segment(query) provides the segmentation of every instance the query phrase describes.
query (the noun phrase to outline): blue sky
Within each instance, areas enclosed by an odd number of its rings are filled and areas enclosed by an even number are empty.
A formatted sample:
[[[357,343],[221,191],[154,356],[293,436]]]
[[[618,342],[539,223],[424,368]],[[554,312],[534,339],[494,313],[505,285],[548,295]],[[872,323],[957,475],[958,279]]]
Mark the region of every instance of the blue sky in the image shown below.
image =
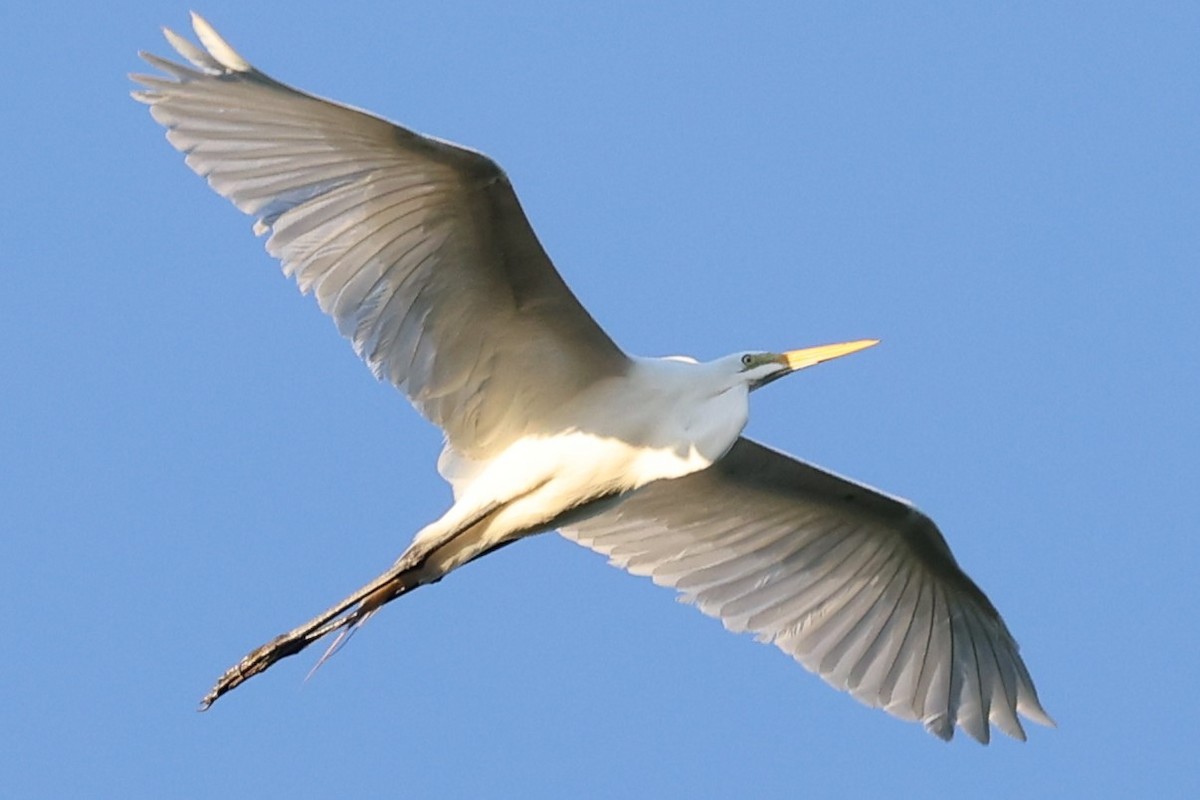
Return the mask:
[[[0,669],[4,796],[266,797],[861,796],[1195,796],[1198,569],[1196,479],[1200,258],[1200,9],[1189,3],[848,4],[550,3],[208,3],[198,9],[250,60],[279,79],[488,152],[506,167],[541,238],[571,286],[622,346],[638,354],[699,356],[878,336],[883,345],[756,393],[749,433],[802,457],[912,499],[939,522],[961,562],[1003,611],[1059,728],[981,748],[964,736],[948,745],[832,690],[775,650],[732,635],[659,589],[552,535],[511,547],[389,607],[307,683],[315,653],[286,661],[200,715],[194,708],[215,677],[245,651],[323,608],[380,571],[450,499],[433,466],[441,438],[390,387],[376,383],[316,307],[283,279],[240,214],[192,175],[127,89],[138,48],[167,53],[158,25],[187,28],[187,6],[156,2],[62,5],[11,0],[6,6],[0,240],[6,292],[0,315],[0,531],[0,602],[10,612]]]

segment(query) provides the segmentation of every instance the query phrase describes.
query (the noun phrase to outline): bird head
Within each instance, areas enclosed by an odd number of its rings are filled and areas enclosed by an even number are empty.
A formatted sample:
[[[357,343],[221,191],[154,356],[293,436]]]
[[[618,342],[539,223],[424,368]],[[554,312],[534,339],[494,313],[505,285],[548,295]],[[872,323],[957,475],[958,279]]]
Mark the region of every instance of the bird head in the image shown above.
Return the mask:
[[[859,351],[878,344],[879,340],[867,339],[849,342],[806,348],[779,353],[763,352],[747,352],[735,356],[741,377],[752,391],[784,376],[813,365]]]

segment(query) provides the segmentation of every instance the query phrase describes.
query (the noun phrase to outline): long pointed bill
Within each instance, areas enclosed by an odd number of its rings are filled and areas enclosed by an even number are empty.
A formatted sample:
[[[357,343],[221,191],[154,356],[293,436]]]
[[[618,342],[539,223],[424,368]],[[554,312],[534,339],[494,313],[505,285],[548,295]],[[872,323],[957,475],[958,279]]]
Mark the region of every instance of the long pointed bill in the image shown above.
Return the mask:
[[[783,359],[790,370],[794,371],[857,352],[878,344],[880,340],[872,339],[865,339],[850,342],[820,346],[790,351],[783,354]]]

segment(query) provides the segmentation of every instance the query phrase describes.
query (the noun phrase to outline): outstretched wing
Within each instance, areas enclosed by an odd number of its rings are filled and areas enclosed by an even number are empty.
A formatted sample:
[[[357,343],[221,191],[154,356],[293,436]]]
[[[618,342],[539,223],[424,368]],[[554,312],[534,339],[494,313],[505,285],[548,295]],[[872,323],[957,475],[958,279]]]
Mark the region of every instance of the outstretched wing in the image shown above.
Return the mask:
[[[257,217],[256,233],[270,232],[266,247],[305,293],[311,292],[378,377],[392,381],[433,422],[443,428],[455,449],[472,457],[485,457],[521,435],[537,431],[537,421],[597,379],[626,371],[629,361],[572,295],[537,240],[503,171],[485,155],[413,132],[369,114],[297,91],[258,71],[232,49],[204,20],[193,14],[194,28],[205,50],[166,30],[167,39],[194,69],[143,53],[143,57],[169,77],[133,75],[147,89],[133,93],[168,130],[168,141],[186,155],[186,163],[244,212]]]
[[[648,484],[611,510],[563,530],[564,536],[608,556],[613,564],[681,591],[685,598],[735,632],[750,631],[779,647],[832,685],[904,719],[921,720],[930,732],[949,740],[956,724],[985,744],[990,737],[989,720],[1013,737],[1026,738],[1016,712],[1042,724],[1053,724],[1041,706],[1017,645],[991,602],[958,566],[933,521],[910,505],[743,438],[711,468],[685,477]]]

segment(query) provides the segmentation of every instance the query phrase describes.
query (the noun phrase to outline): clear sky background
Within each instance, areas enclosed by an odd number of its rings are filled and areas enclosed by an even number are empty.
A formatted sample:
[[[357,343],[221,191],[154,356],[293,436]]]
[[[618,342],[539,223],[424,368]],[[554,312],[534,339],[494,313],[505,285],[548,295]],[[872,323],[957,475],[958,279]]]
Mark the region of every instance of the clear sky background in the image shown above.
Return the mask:
[[[0,605],[6,613],[0,675],[0,794],[9,797],[400,797],[1197,796],[1200,559],[1196,455],[1200,434],[1200,8],[1194,3],[772,3],[313,3],[210,0],[198,8],[247,58],[279,79],[486,151],[506,167],[540,236],[571,286],[622,346],[639,354],[701,357],[878,336],[883,346],[774,385],[754,396],[749,433],[794,454],[912,499],[940,523],[960,561],[1007,616],[1057,728],[981,747],[962,735],[949,745],[833,690],[773,648],[759,646],[553,534],[509,548],[387,608],[309,682],[316,651],[286,661],[199,715],[195,706],[217,675],[250,648],[303,620],[381,571],[450,498],[433,467],[441,438],[391,387],[377,383],[314,305],[283,278],[242,215],[193,176],[127,88],[139,48],[168,53],[157,26],[188,27],[187,6],[160,1],[63,4],[6,0],[0,164],[0,384]]]

